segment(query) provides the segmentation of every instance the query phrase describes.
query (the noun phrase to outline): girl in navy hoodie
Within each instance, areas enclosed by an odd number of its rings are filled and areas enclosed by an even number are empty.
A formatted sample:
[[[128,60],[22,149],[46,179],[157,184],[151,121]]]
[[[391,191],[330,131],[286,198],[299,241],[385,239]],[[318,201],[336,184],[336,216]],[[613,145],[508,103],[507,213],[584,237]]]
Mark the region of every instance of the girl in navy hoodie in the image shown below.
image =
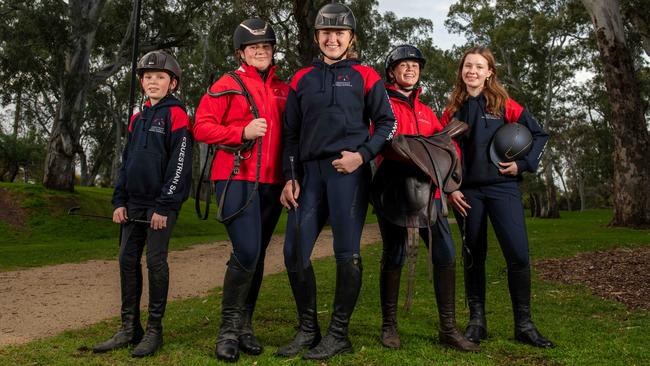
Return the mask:
[[[303,357],[307,359],[324,359],[353,350],[348,335],[348,326],[361,286],[360,238],[367,211],[370,176],[369,162],[392,137],[396,123],[381,79],[374,69],[360,64],[351,50],[356,26],[354,15],[345,5],[333,3],[320,8],[315,20],[315,39],[321,51],[321,58],[314,61],[313,65],[297,72],[291,83],[285,111],[283,135],[283,166],[286,183],[281,198],[282,204],[290,210],[284,253],[290,282],[297,307],[300,326],[293,342],[277,350],[279,355],[292,356],[307,348],[312,348]],[[328,219],[332,228],[337,271],[336,287],[332,317],[327,334],[322,339],[317,321],[315,277],[309,258],[316,239]],[[297,218],[300,226],[299,236],[293,226]],[[369,134],[370,119],[374,125],[374,135]],[[292,164],[297,181],[292,180]]]
[[[456,217],[464,239],[464,262],[466,294],[470,312],[470,320],[465,334],[467,338],[477,344],[487,337],[487,324],[485,314],[485,264],[487,249],[487,218],[489,217],[507,263],[508,285],[514,313],[515,340],[539,347],[553,347],[553,343],[541,335],[532,322],[530,309],[531,277],[528,243],[521,195],[518,184],[524,171],[534,172],[537,168],[548,136],[528,111],[511,99],[497,77],[496,62],[490,50],[484,47],[475,47],[465,53],[459,65],[456,84],[442,118],[443,124],[454,117],[469,124],[469,130],[458,139],[463,165],[463,182],[460,190],[452,193],[449,199],[456,212]],[[532,148],[528,154],[519,160],[499,163],[500,168],[490,161],[489,147],[494,134],[504,123],[518,123],[529,129],[532,135]]]

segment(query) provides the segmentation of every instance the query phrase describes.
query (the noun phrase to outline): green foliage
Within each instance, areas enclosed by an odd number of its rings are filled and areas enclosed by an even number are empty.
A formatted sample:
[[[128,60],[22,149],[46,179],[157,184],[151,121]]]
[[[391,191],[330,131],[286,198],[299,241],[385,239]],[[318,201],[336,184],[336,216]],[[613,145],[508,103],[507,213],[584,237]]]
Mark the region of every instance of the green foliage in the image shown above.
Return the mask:
[[[650,357],[646,350],[650,314],[646,311],[630,311],[619,303],[594,297],[581,286],[543,282],[534,276],[532,305],[534,320],[543,333],[559,345],[553,349],[536,349],[513,341],[512,317],[503,258],[491,231],[487,271],[487,313],[490,337],[481,344],[482,352],[475,354],[466,354],[445,348],[437,342],[437,317],[432,285],[428,282],[425,262],[426,254],[421,246],[416,282],[414,306],[409,314],[399,307],[398,317],[402,348],[392,351],[381,346],[378,339],[381,323],[378,282],[381,248],[379,244],[366,247],[362,252],[364,268],[364,285],[350,324],[350,335],[355,352],[326,361],[327,365],[591,365],[638,365],[650,363]],[[150,365],[220,365],[213,357],[214,343],[220,319],[221,289],[215,289],[208,296],[172,302],[168,305],[165,320],[165,346],[159,353],[145,360],[132,360],[127,349],[100,355],[91,354],[90,348],[111,335],[119,326],[119,319],[106,320],[87,328],[67,332],[52,338],[0,349],[0,364],[107,365],[143,364]],[[533,260],[572,255],[578,252],[622,246],[647,246],[650,242],[650,232],[626,229],[610,229],[605,226],[611,215],[610,210],[594,210],[583,213],[566,213],[561,220],[528,220]],[[290,340],[295,332],[295,306],[285,273],[265,277],[255,314],[254,325],[256,334],[265,347],[264,354],[255,357],[242,355],[239,365],[314,365],[299,358],[284,359],[273,355],[277,348]],[[329,258],[314,263],[318,287],[319,321],[324,332],[329,321],[335,281],[335,259]],[[463,304],[461,274],[457,279],[457,317],[460,328],[467,324],[468,311]]]
[[[42,166],[44,157],[42,153],[44,148],[44,143],[34,136],[22,137],[7,135],[0,131],[0,181],[13,181],[21,174],[24,181],[39,181],[42,176]]]

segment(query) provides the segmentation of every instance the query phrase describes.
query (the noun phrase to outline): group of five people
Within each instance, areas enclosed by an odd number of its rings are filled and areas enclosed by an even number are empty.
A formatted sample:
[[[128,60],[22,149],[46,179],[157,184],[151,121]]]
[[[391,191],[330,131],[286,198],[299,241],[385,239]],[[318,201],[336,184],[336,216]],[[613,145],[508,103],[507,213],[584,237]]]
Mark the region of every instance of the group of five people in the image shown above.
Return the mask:
[[[390,141],[398,134],[433,135],[455,117],[471,126],[457,141],[464,168],[461,190],[448,194],[464,238],[465,284],[471,317],[465,335],[457,329],[455,317],[455,251],[447,218],[439,214],[433,225],[420,231],[426,245],[432,245],[435,293],[438,306],[440,342],[463,351],[478,351],[480,341],[488,336],[485,315],[485,263],[488,215],[507,261],[509,288],[513,305],[516,340],[541,347],[553,346],[533,325],[530,315],[530,267],[522,201],[517,183],[522,171],[535,171],[548,136],[526,110],[511,99],[497,78],[494,58],[487,48],[478,47],[468,50],[460,61],[455,88],[440,121],[429,107],[420,101],[419,81],[426,59],[416,47],[402,44],[389,52],[386,58],[385,82],[374,69],[360,63],[354,48],[357,22],[350,8],[333,2],[320,9],[314,21],[314,37],[321,54],[310,66],[297,71],[288,85],[278,78],[274,58],[276,36],[269,22],[256,18],[243,21],[234,31],[233,44],[240,68],[218,79],[201,99],[192,128],[183,106],[171,93],[181,84],[181,70],[173,56],[158,50],[143,56],[137,70],[148,103],[130,120],[128,142],[113,199],[114,221],[123,225],[120,264],[122,299],[122,327],[111,339],[93,348],[98,353],[134,344],[133,357],[149,356],[162,346],[162,319],[166,304],[169,272],[166,261],[169,237],[181,204],[188,196],[193,140],[219,146],[210,173],[232,248],[224,279],[220,326],[215,351],[217,359],[236,362],[240,352],[256,355],[264,351],[252,328],[253,315],[263,276],[266,250],[284,205],[289,211],[284,251],[285,264],[298,315],[298,331],[290,342],[276,350],[279,356],[294,356],[302,352],[305,359],[324,359],[353,350],[347,331],[362,284],[361,236],[369,203],[372,177],[370,162],[375,158],[376,176],[419,174],[390,151]],[[401,347],[396,318],[401,269],[404,263],[408,229],[378,215],[383,247],[379,279],[382,315],[381,344],[391,348]],[[331,226],[336,267],[336,284],[330,323],[323,337],[318,320],[316,281],[310,257],[317,238],[326,223]],[[489,161],[487,150],[493,134],[503,123],[521,123],[533,134],[533,150],[523,159],[496,166]],[[139,308],[142,285],[140,258],[146,241],[149,276],[149,319],[145,332],[140,324]],[[434,203],[441,212],[440,192],[436,191]]]

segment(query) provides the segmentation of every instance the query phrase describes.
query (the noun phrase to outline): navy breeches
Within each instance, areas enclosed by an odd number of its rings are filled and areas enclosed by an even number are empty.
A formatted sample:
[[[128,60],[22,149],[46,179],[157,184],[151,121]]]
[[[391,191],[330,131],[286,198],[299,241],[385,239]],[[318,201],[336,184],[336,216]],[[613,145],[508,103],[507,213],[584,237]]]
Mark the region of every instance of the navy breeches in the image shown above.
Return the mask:
[[[406,248],[408,236],[407,228],[395,225],[377,215],[378,221],[383,243],[383,253],[382,257],[384,265],[389,269],[403,266],[406,256]],[[432,250],[432,260],[434,265],[453,265],[455,262],[455,255],[454,246],[448,221],[446,217],[442,216],[441,201],[438,199],[435,200],[437,219],[435,224],[430,227],[433,245]],[[419,228],[419,234],[428,247],[428,228]]]
[[[304,175],[301,184],[298,213],[300,225],[300,237],[298,241],[295,228],[296,210],[290,210],[288,218],[284,250],[285,264],[289,271],[296,271],[295,246],[299,244],[302,251],[302,263],[305,268],[309,265],[314,244],[323,227],[328,219],[332,229],[334,254],[336,259],[339,263],[360,254],[360,243],[362,231],[366,216],[368,203],[368,192],[370,180],[370,172],[368,164],[364,164],[351,174],[342,174],[337,172],[331,164],[335,158],[304,162]]]
[[[245,210],[226,225],[227,231],[233,247],[233,253],[244,267],[249,270],[254,271],[259,261],[264,262],[265,253],[278,220],[282,209],[279,199],[283,186],[278,184],[259,184],[258,189],[251,203]],[[254,182],[232,180],[230,184],[226,196],[223,209],[223,216],[227,217],[243,206],[254,187]],[[216,181],[216,187],[217,203],[221,198],[226,181]]]
[[[467,217],[463,218],[460,214],[456,213],[456,217],[461,231],[465,236],[465,242],[469,253],[465,253],[465,268],[470,267],[475,264],[481,267],[485,264],[487,249],[487,218],[489,217],[509,269],[518,268],[527,268],[529,264],[529,254],[528,241],[525,223],[523,206],[521,200],[521,194],[517,182],[508,182],[469,188],[465,188],[461,190],[467,202],[471,206]]]

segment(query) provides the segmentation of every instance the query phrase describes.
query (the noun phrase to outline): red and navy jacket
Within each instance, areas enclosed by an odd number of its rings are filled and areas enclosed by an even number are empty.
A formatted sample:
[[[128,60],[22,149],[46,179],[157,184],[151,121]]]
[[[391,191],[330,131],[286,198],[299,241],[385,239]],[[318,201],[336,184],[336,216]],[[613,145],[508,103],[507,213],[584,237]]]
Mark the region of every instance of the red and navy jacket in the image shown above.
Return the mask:
[[[382,81],[377,72],[370,67],[362,65],[355,59],[345,59],[329,65],[320,60],[315,60],[312,66],[299,70],[294,76],[291,82],[284,118],[284,136],[283,167],[285,179],[290,179],[291,175],[289,156],[299,157],[300,162],[324,159],[338,156],[344,150],[360,153],[365,164],[373,159],[386,143],[391,140],[397,128],[397,124]],[[375,133],[370,137],[369,128],[372,119]]]
[[[502,117],[488,113],[486,106],[486,97],[481,94],[475,97],[469,97],[459,110],[455,112],[453,116],[469,124],[469,129],[457,139],[462,154],[463,174],[462,187],[467,187],[504,182],[522,180],[521,175],[524,171],[535,172],[538,166],[546,143],[548,139],[548,135],[528,111],[512,99],[507,99]],[[533,139],[532,149],[523,159],[517,160],[518,176],[513,176],[500,174],[496,166],[491,163],[489,156],[489,149],[492,138],[498,128],[505,123],[519,123],[527,127],[531,132]],[[445,125],[452,117],[446,110],[441,118]]]
[[[113,207],[152,208],[157,213],[166,217],[170,211],[178,211],[189,195],[191,182],[192,156],[193,140],[190,131],[190,123],[183,104],[172,95],[168,95],[153,106],[148,101],[143,107],[141,111],[132,117],[128,129],[128,141],[123,153],[119,177],[113,194],[112,203]]]
[[[402,134],[430,136],[442,130],[444,127],[438,119],[434,112],[426,105],[420,101],[421,88],[415,89],[409,98],[400,92],[391,84],[385,85],[398,125],[395,136]],[[377,157],[375,161],[379,168],[383,159],[399,161],[405,164],[412,164],[399,157],[391,148],[385,148]],[[439,190],[437,190],[434,198],[439,198]]]
[[[262,160],[260,168],[260,183],[278,184],[284,182],[281,169],[282,133],[282,115],[287,98],[288,86],[275,75],[276,65],[269,68],[265,81],[253,66],[243,64],[235,72],[241,79],[253,98],[262,118],[266,118],[267,128],[266,134],[262,138]],[[242,95],[230,94],[218,97],[213,97],[205,93],[197,109],[193,131],[196,140],[207,144],[238,145],[243,143],[243,130],[254,118],[246,98]],[[233,154],[222,150],[218,150],[212,167],[211,180],[227,180],[232,170],[234,162]],[[252,150],[245,153],[249,158],[241,160],[240,172],[231,179],[235,180],[256,181],[256,172],[258,144],[255,144]],[[214,93],[229,90],[241,90],[239,84],[230,76],[224,75],[209,88]]]

